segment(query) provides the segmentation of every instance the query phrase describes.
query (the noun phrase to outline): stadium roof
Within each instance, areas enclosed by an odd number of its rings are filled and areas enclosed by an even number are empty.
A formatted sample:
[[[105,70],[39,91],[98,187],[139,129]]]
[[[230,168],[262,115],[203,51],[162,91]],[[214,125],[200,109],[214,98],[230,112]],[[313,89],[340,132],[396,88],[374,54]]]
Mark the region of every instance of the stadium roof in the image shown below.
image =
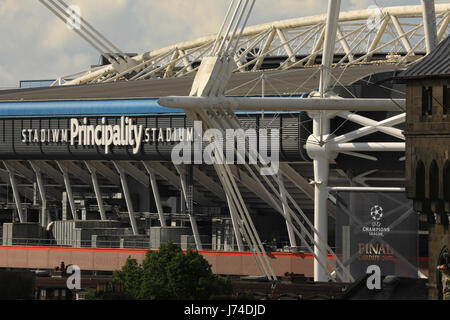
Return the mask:
[[[194,77],[154,79],[136,81],[123,81],[119,82],[81,85],[7,90],[0,91],[0,102],[13,101],[48,101],[112,99],[133,99],[156,98],[172,95],[189,95]],[[266,81],[264,94],[268,96],[288,95],[298,95],[315,90],[319,85],[320,70],[316,67],[281,71],[251,72],[233,74],[227,88],[226,96],[261,96],[262,88],[260,80],[263,73]],[[391,64],[368,64],[344,68],[340,67],[333,69],[334,80],[337,84],[348,85],[360,79],[375,73],[399,70],[398,66]]]

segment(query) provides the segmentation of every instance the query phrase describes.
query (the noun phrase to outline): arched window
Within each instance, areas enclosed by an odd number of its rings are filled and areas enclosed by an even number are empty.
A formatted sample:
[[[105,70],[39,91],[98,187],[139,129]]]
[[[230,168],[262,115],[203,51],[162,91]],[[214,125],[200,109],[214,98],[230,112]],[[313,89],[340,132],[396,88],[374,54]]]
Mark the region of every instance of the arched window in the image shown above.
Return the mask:
[[[449,114],[450,106],[450,101],[449,103],[450,97],[450,86],[449,88],[446,84],[444,87],[443,85],[443,115],[445,115]]]
[[[447,160],[443,171],[443,184],[444,194],[444,198],[446,201],[450,201],[450,161]]]
[[[424,165],[422,161],[418,161],[418,162],[416,166],[416,176],[415,174],[416,180],[415,178],[416,186],[416,199],[421,200],[425,199],[425,169]]]
[[[430,197],[428,198],[435,200],[439,198],[439,169],[435,160],[433,160],[430,166],[429,175],[429,185]]]
[[[433,97],[433,89],[430,85],[429,87],[422,87],[422,115],[424,116],[429,115],[431,116],[432,115]]]

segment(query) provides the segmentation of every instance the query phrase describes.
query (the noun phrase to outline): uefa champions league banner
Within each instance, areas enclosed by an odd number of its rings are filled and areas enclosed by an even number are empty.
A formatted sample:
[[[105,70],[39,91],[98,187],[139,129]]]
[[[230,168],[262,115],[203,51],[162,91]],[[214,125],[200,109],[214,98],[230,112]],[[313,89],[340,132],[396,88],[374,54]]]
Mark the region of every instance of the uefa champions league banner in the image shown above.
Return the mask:
[[[339,192],[336,196],[337,201],[336,222],[336,251],[343,261],[344,265],[348,267],[352,275],[356,279],[366,274],[369,265],[379,265],[382,275],[395,275],[401,277],[418,278],[418,242],[419,216],[413,209],[413,203],[405,197],[403,192],[353,192]]]

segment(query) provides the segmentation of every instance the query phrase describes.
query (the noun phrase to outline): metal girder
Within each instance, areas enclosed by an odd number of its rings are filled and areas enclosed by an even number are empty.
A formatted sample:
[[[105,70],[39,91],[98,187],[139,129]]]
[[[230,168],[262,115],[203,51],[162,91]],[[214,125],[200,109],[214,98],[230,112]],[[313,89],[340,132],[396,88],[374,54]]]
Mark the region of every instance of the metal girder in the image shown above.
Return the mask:
[[[31,201],[33,201],[33,194],[34,190],[32,188],[24,186],[18,185],[20,187],[19,196],[21,192],[23,196],[27,199]],[[0,180],[4,182],[7,186],[7,187],[11,186],[11,183],[9,173],[2,170],[0,170]],[[15,169],[11,168],[14,173],[15,173]]]
[[[69,175],[69,172],[67,168],[64,163],[63,163],[59,161],[56,162],[63,176],[64,182],[69,203],[71,210],[73,220],[79,220],[78,214],[77,213],[75,204],[73,196],[72,188]]]
[[[39,2],[52,12],[54,15],[67,24],[71,22],[78,25],[72,25],[72,30],[88,43],[103,56],[106,60],[110,62],[112,67],[117,71],[126,68],[130,65],[136,64],[134,60],[129,59],[129,57],[119,49],[89,23],[80,15],[70,13],[71,9],[63,0],[39,0]]]
[[[149,167],[153,169],[155,173],[171,184],[173,186],[178,189],[181,189],[181,183],[179,179],[176,174],[166,167],[160,163],[159,162],[155,162],[145,161],[145,162]]]
[[[144,161],[148,166],[154,170],[154,172],[168,182],[177,189],[181,190],[181,183],[179,177],[172,171],[160,163],[156,162]],[[207,198],[202,194],[196,190],[194,193],[194,201],[203,204],[203,205],[214,206],[214,204],[211,200]]]
[[[437,41],[440,42],[443,38],[444,35],[447,30],[450,20],[450,15],[448,11],[445,17],[442,22],[437,34]]]
[[[124,194],[127,207],[131,226],[132,226],[133,234],[135,235],[139,235],[139,232],[134,213],[133,205],[131,197],[128,186],[128,183],[126,177],[126,172],[124,168],[122,165],[114,161],[113,162],[113,163],[115,167],[119,174],[123,192]]]
[[[330,112],[321,111],[319,112],[310,112],[309,115],[312,119],[313,125],[313,130],[311,135],[306,144],[306,150],[313,161],[314,175],[314,226],[317,231],[314,235],[315,244],[314,249],[315,256],[314,263],[314,281],[328,281],[328,270],[322,266],[327,265],[328,255],[326,248],[328,241],[328,202],[329,194],[327,188],[331,157],[325,148],[315,148],[311,142],[311,138],[317,141],[323,141],[323,136],[330,134]],[[324,48],[322,58],[321,74],[319,88],[319,94],[320,98],[324,98],[330,84],[331,79],[330,70],[333,61],[338,23],[341,4],[341,0],[329,0],[325,31]]]
[[[35,175],[34,171],[29,169],[19,161],[7,161],[7,162],[15,171],[21,175],[27,180],[33,183],[36,182]],[[51,187],[46,187],[46,191],[47,195],[55,200],[61,201],[62,197],[62,196],[58,189]]]
[[[262,63],[272,43],[276,33],[276,29],[272,28],[271,32],[269,34],[261,51],[253,69],[253,71],[260,69]]]
[[[19,219],[21,223],[27,222],[24,214],[19,191],[17,186],[17,182],[16,182],[14,170],[4,161],[4,165],[6,169],[8,172],[11,185],[13,190],[13,194],[15,201],[17,212],[19,216]]]
[[[280,163],[280,169],[284,176],[292,183],[298,188],[310,199],[314,201],[314,189],[313,185],[309,182],[299,173],[288,164],[286,163]],[[330,216],[335,217],[335,209],[336,201],[333,196],[329,195],[328,198],[329,202],[328,213]]]
[[[221,185],[217,183],[210,177],[202,171],[196,166],[195,165],[193,169],[194,173],[194,179],[197,180],[200,184],[206,188],[220,199],[226,202],[227,201],[226,196]],[[179,167],[180,171],[184,173],[185,173],[185,171],[183,167]]]
[[[291,47],[286,39],[286,37],[283,31],[279,29],[275,29],[280,40],[286,52],[290,58],[289,60],[292,62],[296,62],[297,59],[296,58],[293,52]]]
[[[171,58],[172,61],[171,62],[168,66],[165,72],[164,77],[165,78],[171,77],[173,74],[173,70],[175,66],[176,62],[176,60],[179,56],[179,50],[174,50],[174,51]]]
[[[437,36],[436,18],[435,9],[435,4],[434,0],[422,0],[423,12],[424,29],[426,45],[427,53],[429,53],[434,50],[438,43]]]
[[[288,179],[298,188],[306,195],[312,200],[314,199],[314,189],[312,185],[302,176],[294,169],[288,164],[284,162],[280,163],[280,168],[286,178]]]
[[[9,166],[13,167],[15,171],[19,173],[25,178],[30,181],[33,181],[34,183],[34,174],[33,170],[30,169],[19,161],[15,160],[7,160],[9,161],[3,161],[7,163],[8,163]]]
[[[35,160],[37,161],[33,161],[33,164],[38,167],[39,167],[41,171],[49,177],[56,182],[60,184],[64,184],[64,179],[61,172],[50,165],[45,161],[39,160]]]
[[[314,65],[317,56],[322,47],[324,39],[325,32],[325,28],[322,28],[318,38],[315,43],[308,58],[308,60],[305,65],[308,66]]]
[[[78,179],[84,183],[88,185],[92,185],[92,183],[90,175],[82,168],[77,164],[74,163],[74,161],[69,161],[65,160],[67,161],[60,161],[68,170],[69,173],[74,177]]]
[[[202,107],[225,108],[233,110],[259,111],[264,110],[281,112],[286,111],[346,111],[350,110],[355,111],[403,111],[406,107],[406,99],[378,99],[328,98],[300,99],[296,98],[254,97],[249,98],[216,96],[212,97],[180,96],[169,96],[158,99],[158,104],[170,108],[190,110]]]
[[[155,175],[154,170],[145,161],[141,161],[144,166],[149,176],[151,184],[152,190],[158,213],[161,226],[164,227],[166,226],[166,222],[165,220],[163,208],[161,202],[161,201],[158,184]]]
[[[396,187],[330,187],[329,190],[332,191],[358,191],[377,192],[404,192],[406,188]]]
[[[196,247],[197,250],[203,250],[202,244],[199,233],[196,218],[194,214],[193,201],[193,189],[192,170],[190,170],[190,176],[188,180],[186,170],[181,171],[179,166],[175,165],[175,167],[179,175],[183,197],[187,210]]]
[[[120,178],[118,174],[116,173],[111,169],[100,161],[85,161],[85,163],[90,165],[91,167],[95,168],[96,171],[113,184],[116,185],[120,185]]]
[[[141,184],[147,188],[149,188],[150,184],[149,183],[149,177],[137,167],[135,165],[128,161],[114,161],[114,163],[116,163],[122,167],[128,175],[129,175]]]
[[[194,179],[198,181],[210,191],[214,194],[219,198],[227,202],[229,206],[230,214],[232,220],[233,228],[238,248],[239,251],[243,251],[244,247],[242,241],[241,233],[239,229],[240,222],[237,213],[235,212],[235,208],[231,205],[228,197],[224,191],[222,186],[217,183],[211,178],[197,167],[194,165],[193,171],[194,175]],[[184,168],[180,166],[179,169],[181,172],[185,173]]]
[[[399,139],[405,140],[402,130],[394,128],[392,127],[405,122],[406,117],[406,113],[400,114],[381,121],[376,121],[359,115],[355,115],[350,113],[342,113],[341,115],[342,117],[360,124],[366,125],[356,130],[349,132],[333,138],[327,141],[327,143],[342,143],[357,139],[379,131]]]
[[[98,183],[97,171],[97,167],[93,166],[91,162],[85,161],[85,164],[89,171],[91,175],[92,183],[96,197],[98,206],[99,213],[101,218],[101,220],[107,220],[105,211],[101,192],[100,187]]]
[[[342,33],[341,29],[338,25],[337,31],[337,35],[341,44],[341,45],[349,60],[349,61],[353,61],[354,60],[352,52],[348,43],[347,40]]]
[[[367,151],[365,152],[377,151],[381,152],[383,151],[390,152],[388,151],[397,152],[405,152],[405,143],[403,142],[395,143],[397,142],[355,142],[353,143],[339,143],[331,146],[331,150],[342,152],[349,151]]]
[[[274,209],[278,211],[282,210],[280,206],[276,203],[269,197],[268,197],[264,191],[256,181],[245,172],[234,165],[229,165],[230,169],[232,173],[236,180],[237,180],[244,186],[249,190]]]
[[[50,222],[50,217],[47,206],[47,202],[46,189],[43,181],[42,174],[41,170],[42,171],[41,167],[38,166],[35,161],[29,161],[29,162],[35,173],[37,183],[41,200],[41,217],[40,221],[42,227],[46,227],[51,221]]]
[[[371,43],[368,49],[368,52],[365,58],[366,61],[373,56],[380,41],[389,23],[390,19],[389,15],[385,15],[383,18],[374,38]]]
[[[406,52],[410,52],[412,51],[412,47],[410,42],[405,33],[400,23],[397,18],[398,17],[392,16],[391,15],[391,19],[397,32],[401,42]],[[413,55],[415,54],[413,53],[412,53]]]

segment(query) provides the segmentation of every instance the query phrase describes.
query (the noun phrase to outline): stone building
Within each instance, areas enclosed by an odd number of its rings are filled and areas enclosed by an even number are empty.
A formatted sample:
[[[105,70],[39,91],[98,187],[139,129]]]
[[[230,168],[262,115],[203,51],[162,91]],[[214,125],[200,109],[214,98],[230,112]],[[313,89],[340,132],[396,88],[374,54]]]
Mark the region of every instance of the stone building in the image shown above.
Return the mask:
[[[413,199],[415,210],[421,214],[421,219],[429,223],[429,297],[433,299],[442,298],[442,286],[441,282],[442,274],[438,267],[449,263],[450,240],[449,233],[450,205],[450,109],[449,105],[450,87],[450,37],[446,37],[438,47],[420,61],[399,75],[407,84],[406,96],[407,102],[407,117],[405,129],[406,143],[406,190],[408,198]]]

